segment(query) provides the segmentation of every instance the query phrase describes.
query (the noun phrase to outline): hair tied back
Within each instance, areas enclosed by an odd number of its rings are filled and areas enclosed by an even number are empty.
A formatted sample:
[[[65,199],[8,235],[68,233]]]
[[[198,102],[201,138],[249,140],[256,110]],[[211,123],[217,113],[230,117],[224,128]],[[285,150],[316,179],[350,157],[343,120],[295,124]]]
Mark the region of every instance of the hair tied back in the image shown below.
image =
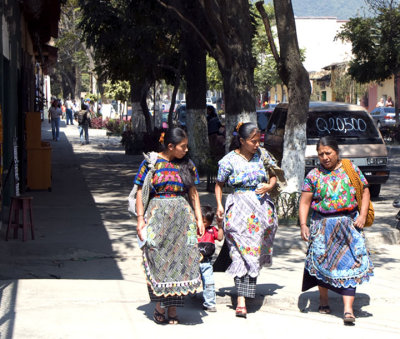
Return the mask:
[[[235,129],[238,133],[240,128],[243,124],[243,122],[238,122],[238,123]]]
[[[159,139],[159,143],[162,144],[164,143],[164,140],[165,132],[162,132]]]

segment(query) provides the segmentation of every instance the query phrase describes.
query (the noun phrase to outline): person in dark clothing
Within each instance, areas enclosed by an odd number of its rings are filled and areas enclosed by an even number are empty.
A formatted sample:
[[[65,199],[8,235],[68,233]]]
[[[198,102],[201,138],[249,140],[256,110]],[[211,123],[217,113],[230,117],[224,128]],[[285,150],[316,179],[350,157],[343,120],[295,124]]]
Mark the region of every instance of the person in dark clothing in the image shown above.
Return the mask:
[[[220,121],[215,109],[213,106],[207,105],[207,119],[208,135],[211,154],[218,159],[225,155],[225,151],[224,147],[225,145],[225,138],[221,130],[223,126]]]
[[[90,126],[90,118],[88,110],[88,106],[84,104],[81,110],[75,114],[75,119],[77,120],[78,124],[78,128],[80,135],[81,144],[83,145],[86,144],[84,143],[89,144],[89,135],[88,130]],[[85,135],[85,140],[83,137],[83,132]]]

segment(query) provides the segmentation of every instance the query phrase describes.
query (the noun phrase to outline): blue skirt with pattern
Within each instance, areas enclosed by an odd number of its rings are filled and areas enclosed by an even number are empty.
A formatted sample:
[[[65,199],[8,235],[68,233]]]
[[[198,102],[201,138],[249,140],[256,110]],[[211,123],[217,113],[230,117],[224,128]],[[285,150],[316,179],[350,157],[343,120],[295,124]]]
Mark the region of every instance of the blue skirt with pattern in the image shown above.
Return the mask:
[[[323,283],[339,289],[353,288],[367,280],[373,275],[373,265],[370,259],[368,251],[366,247],[363,231],[354,227],[353,222],[358,215],[358,212],[336,215],[324,215],[314,212],[310,227],[310,235],[309,246],[305,263],[305,269],[310,276],[314,277]],[[305,290],[303,281],[303,291]]]

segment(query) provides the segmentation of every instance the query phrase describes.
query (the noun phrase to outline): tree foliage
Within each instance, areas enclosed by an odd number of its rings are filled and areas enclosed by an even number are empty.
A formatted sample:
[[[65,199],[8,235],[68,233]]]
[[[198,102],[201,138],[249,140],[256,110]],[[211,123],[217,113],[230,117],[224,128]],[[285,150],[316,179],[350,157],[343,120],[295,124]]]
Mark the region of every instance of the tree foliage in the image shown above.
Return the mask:
[[[113,99],[125,102],[129,100],[130,96],[130,85],[128,81],[119,81],[115,82],[107,81],[107,82],[103,84],[104,90],[104,96],[110,99]]]
[[[257,93],[264,93],[277,84],[281,84],[282,82],[278,74],[276,61],[272,54],[270,46],[263,24],[262,19],[258,16],[254,14],[255,19],[256,31],[253,40],[253,54],[256,60],[257,64],[254,70],[254,77],[255,89]],[[266,5],[265,9],[270,21],[275,22],[274,13],[273,5]]]
[[[114,80],[124,80],[147,79],[151,81],[162,78],[171,84],[174,78],[173,74],[179,59],[178,55],[179,39],[176,22],[167,17],[162,7],[154,0],[115,0],[111,1],[79,0],[84,13],[83,19],[80,24],[84,31],[86,42],[95,48],[95,54],[98,65],[97,69],[103,78],[110,78]]]
[[[222,76],[218,68],[218,65],[215,59],[207,55],[206,63],[207,71],[207,85],[209,90],[223,90],[223,81]]]
[[[350,63],[349,74],[359,82],[364,83],[377,80],[381,81],[387,79],[400,70],[400,7],[398,1],[390,0],[369,0],[370,7],[375,10],[376,16],[371,18],[361,17],[351,18],[344,26],[344,30],[336,36],[341,39],[352,43],[352,51],[354,58]]]

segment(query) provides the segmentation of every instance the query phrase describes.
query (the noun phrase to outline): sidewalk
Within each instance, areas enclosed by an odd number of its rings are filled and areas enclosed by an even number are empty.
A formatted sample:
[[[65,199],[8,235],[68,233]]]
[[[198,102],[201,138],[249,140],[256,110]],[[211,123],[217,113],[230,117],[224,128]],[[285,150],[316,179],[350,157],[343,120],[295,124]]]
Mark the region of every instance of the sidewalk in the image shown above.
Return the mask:
[[[400,335],[400,325],[397,317],[400,304],[400,260],[399,231],[393,229],[395,212],[390,207],[393,195],[399,194],[399,176],[393,177],[394,188],[387,192],[374,204],[376,209],[376,223],[366,231],[376,269],[372,280],[358,289],[355,304],[357,326],[349,328],[342,325],[342,303],[338,296],[331,294],[333,315],[320,315],[316,310],[318,306],[318,292],[314,289],[305,293],[300,292],[303,267],[305,244],[300,240],[298,227],[281,225],[277,234],[273,267],[262,270],[258,279],[257,298],[249,304],[248,320],[236,319],[231,304],[234,297],[233,279],[224,273],[215,273],[218,308],[217,314],[208,314],[201,309],[201,292],[194,298],[187,298],[186,307],[179,312],[182,326],[157,326],[152,320],[153,305],[149,303],[144,275],[141,266],[141,251],[137,248],[135,226],[127,211],[127,197],[132,186],[132,181],[142,157],[125,155],[117,137],[107,138],[103,130],[90,130],[91,145],[80,145],[77,126],[65,126],[63,121],[61,140],[52,143],[52,192],[43,191],[29,192],[33,197],[35,232],[36,239],[25,242],[18,240],[4,241],[4,226],[0,236],[0,328],[1,338],[130,338],[148,334],[172,338],[188,337],[201,338],[206,333],[216,333],[212,337],[229,338],[253,335],[259,337],[282,334],[283,329],[299,338],[311,337],[307,329],[312,328],[324,338],[335,338],[339,335],[361,335],[367,338],[378,335],[388,338]],[[214,195],[206,192],[204,180],[199,188],[201,202],[215,205]],[[44,141],[50,141],[51,137],[48,124],[44,121],[42,134]]]

